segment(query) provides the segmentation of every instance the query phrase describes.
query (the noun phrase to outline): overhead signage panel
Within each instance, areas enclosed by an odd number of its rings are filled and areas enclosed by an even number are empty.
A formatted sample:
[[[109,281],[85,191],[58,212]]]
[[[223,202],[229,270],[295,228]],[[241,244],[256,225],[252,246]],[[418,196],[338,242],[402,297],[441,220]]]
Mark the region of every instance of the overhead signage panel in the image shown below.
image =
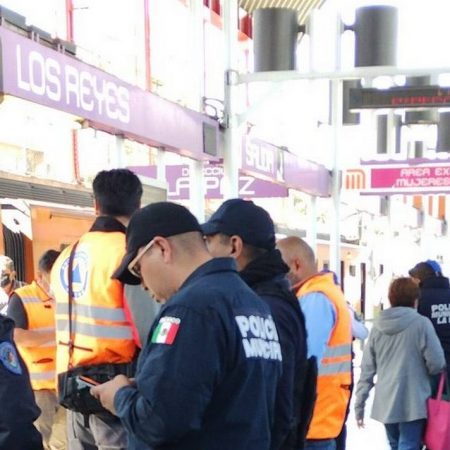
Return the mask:
[[[414,86],[410,87],[394,87],[386,90],[374,89],[350,89],[349,107],[351,110],[364,109],[391,108],[406,108],[413,109],[437,107],[450,107],[450,89],[437,86],[419,87]]]
[[[288,197],[288,189],[278,184],[263,180],[241,173],[239,177],[239,196],[242,198],[255,198]],[[168,165],[165,169],[165,174],[168,185],[168,189],[167,194],[168,200],[189,200],[191,197],[191,190],[190,167],[187,165]],[[223,192],[224,187],[223,178],[223,164],[206,164],[203,169],[204,192],[207,199],[220,199],[224,197]],[[157,166],[137,166],[129,168],[138,174],[152,178],[157,178]]]
[[[429,163],[413,165],[409,164],[389,164],[367,165],[345,170],[343,180],[343,188],[347,190],[356,190],[363,194],[369,195],[418,194],[442,194],[450,192],[450,161],[439,163]]]
[[[256,138],[251,138],[244,136],[242,143],[242,149],[241,172],[253,176],[260,179],[278,183],[284,186],[316,196],[323,197],[329,197],[331,194],[331,174],[324,166],[301,158],[285,149],[266,142]]]
[[[0,92],[30,101],[86,119],[93,127],[124,136],[146,144],[166,148],[196,159],[212,158],[204,152],[204,124],[208,124],[215,132],[216,141],[218,137],[218,123],[204,115],[180,106],[149,92],[127,83],[114,76],[74,58],[47,47],[0,26],[1,61]]]

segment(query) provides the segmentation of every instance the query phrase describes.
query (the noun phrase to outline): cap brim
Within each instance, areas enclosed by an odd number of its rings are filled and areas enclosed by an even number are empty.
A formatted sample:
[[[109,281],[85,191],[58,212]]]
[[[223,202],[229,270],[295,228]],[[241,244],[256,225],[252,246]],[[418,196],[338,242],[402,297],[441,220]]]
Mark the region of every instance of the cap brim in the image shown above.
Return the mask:
[[[113,274],[111,278],[116,279],[120,281],[125,284],[133,285],[137,285],[141,284],[141,279],[136,277],[128,270],[128,266],[135,256],[135,252],[129,253],[124,256],[120,265]]]
[[[213,235],[219,233],[219,231],[217,228],[216,224],[210,222],[206,222],[206,223],[200,225],[201,230],[203,234],[204,235],[208,236],[209,235]]]

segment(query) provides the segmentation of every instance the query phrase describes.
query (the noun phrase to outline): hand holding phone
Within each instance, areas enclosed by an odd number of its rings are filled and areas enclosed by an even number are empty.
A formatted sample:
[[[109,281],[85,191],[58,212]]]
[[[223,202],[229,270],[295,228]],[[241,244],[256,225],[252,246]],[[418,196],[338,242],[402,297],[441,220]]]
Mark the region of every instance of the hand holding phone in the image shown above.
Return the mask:
[[[99,385],[100,383],[88,377],[81,375],[80,375],[76,377],[76,380],[78,388],[89,388],[89,389],[94,386]]]

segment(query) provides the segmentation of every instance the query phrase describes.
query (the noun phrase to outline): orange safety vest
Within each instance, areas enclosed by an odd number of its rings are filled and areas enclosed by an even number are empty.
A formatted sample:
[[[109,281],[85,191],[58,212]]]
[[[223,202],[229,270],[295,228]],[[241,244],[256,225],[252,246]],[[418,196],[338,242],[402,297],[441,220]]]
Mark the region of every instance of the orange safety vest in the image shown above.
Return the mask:
[[[340,433],[345,420],[346,410],[351,395],[350,386],[352,381],[351,370],[352,358],[351,347],[352,343],[351,328],[351,320],[344,296],[340,287],[335,284],[332,273],[321,273],[310,278],[303,283],[297,292],[297,296],[301,303],[301,297],[307,294],[315,292],[321,292],[332,302],[337,314],[336,321],[321,361],[319,363],[317,385],[317,396],[312,419],[306,439],[331,439],[337,437]]]
[[[56,386],[55,380],[56,378],[55,370],[56,362],[56,347],[55,338],[48,342],[35,347],[27,347],[17,344],[20,353],[29,371],[32,388],[36,391],[46,389],[55,390]],[[24,307],[28,322],[28,330],[37,332],[42,331],[42,332],[55,331],[55,309],[54,301],[34,280],[33,283],[19,288],[14,291],[20,298]]]
[[[80,237],[73,259],[73,295],[71,316],[69,312],[68,293],[68,273],[69,257],[73,246],[66,248],[58,258],[53,267],[51,275],[51,285],[55,295],[56,307],[57,374],[65,372],[71,367],[115,363],[127,363],[132,361],[137,349],[133,336],[132,328],[125,316],[123,286],[121,282],[111,279],[112,274],[119,265],[125,252],[125,234],[121,232],[91,231]],[[70,343],[72,343],[73,352],[70,357]],[[70,321],[73,335],[69,336]]]

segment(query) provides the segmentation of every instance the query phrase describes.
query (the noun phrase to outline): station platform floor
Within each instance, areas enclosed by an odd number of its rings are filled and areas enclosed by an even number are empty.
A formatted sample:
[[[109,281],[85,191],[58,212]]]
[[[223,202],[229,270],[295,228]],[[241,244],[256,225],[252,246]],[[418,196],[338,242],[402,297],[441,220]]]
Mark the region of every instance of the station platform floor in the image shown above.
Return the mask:
[[[347,441],[346,450],[391,450],[387,440],[384,426],[380,422],[370,419],[370,414],[374,392],[373,388],[366,404],[365,417],[365,428],[361,429],[357,428],[354,412],[354,403],[355,397],[352,395],[351,407],[347,423]],[[357,342],[354,349],[355,353],[354,368],[355,388],[359,378],[360,372],[360,364],[362,356],[362,351]]]

